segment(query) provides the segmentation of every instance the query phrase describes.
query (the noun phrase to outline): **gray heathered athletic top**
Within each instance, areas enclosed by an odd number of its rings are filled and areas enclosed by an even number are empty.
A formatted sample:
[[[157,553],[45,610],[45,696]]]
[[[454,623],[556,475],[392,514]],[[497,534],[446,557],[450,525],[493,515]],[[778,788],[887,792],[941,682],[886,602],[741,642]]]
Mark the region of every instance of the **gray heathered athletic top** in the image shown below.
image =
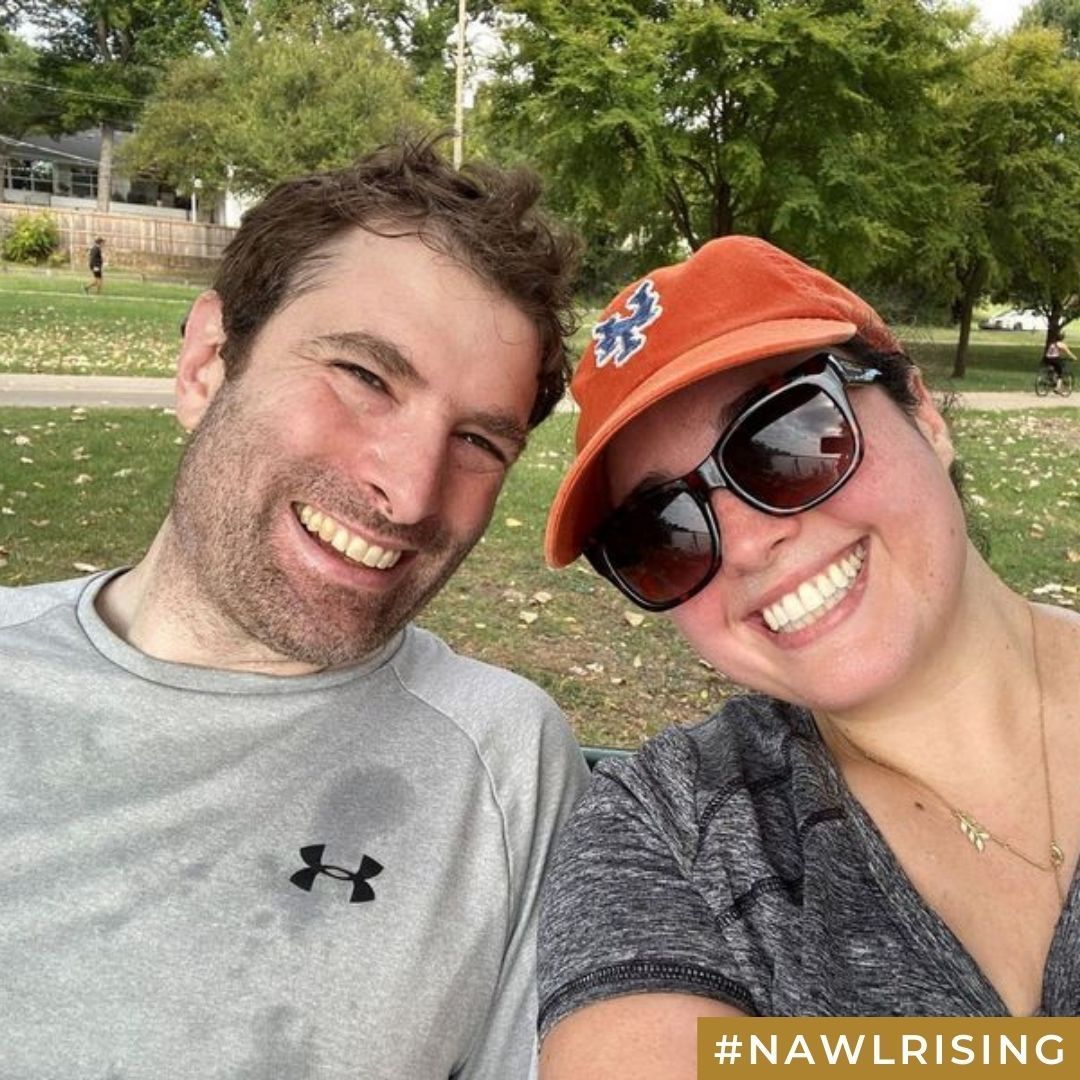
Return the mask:
[[[539,969],[542,1035],[564,1015],[590,1002],[635,992],[664,991],[706,995],[757,1015],[1005,1015],[1006,1009],[998,994],[944,922],[921,900],[871,820],[837,774],[807,711],[756,695],[733,700],[717,715],[694,727],[666,731],[630,760],[603,763],[559,840],[541,900]],[[1076,1015],[1080,1009],[1080,901],[1074,880],[1048,956],[1041,1012],[1049,1015]]]
[[[409,627],[366,661],[342,670],[289,678],[193,667],[150,659],[112,634],[93,609],[100,578],[0,591],[0,1077],[16,1080],[448,1080],[524,1080],[534,1063],[536,894],[552,836],[586,779],[580,752],[552,699],[523,678],[456,655],[433,635]]]

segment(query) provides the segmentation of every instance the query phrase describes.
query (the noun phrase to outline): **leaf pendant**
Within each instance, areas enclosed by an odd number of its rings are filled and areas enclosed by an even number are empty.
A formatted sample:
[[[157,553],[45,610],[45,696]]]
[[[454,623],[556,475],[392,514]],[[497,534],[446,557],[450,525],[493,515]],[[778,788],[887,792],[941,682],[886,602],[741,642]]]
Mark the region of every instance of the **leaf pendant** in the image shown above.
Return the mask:
[[[1063,865],[1064,861],[1064,855],[1062,849],[1055,841],[1051,841],[1050,848],[1050,862],[1052,867],[1056,869]]]
[[[954,811],[960,830],[972,846],[980,853],[984,851],[985,845],[990,836],[989,832],[982,827],[974,818],[960,811]]]

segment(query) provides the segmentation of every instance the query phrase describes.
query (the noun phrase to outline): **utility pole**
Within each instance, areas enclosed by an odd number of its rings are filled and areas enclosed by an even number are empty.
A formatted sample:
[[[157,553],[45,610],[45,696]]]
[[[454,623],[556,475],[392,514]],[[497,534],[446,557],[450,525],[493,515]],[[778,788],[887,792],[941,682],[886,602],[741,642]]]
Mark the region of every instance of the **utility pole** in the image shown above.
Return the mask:
[[[466,22],[466,0],[459,0],[458,7],[456,75],[455,110],[455,125],[453,147],[453,164],[456,169],[461,167],[463,156],[464,89],[465,38]]]

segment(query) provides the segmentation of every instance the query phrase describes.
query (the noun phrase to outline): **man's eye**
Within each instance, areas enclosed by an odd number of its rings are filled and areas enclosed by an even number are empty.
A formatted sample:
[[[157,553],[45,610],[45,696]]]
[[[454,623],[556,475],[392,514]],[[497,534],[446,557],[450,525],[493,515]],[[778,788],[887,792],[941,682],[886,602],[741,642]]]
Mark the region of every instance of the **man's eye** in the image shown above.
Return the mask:
[[[337,362],[334,366],[347,372],[353,376],[359,381],[366,383],[380,392],[389,393],[389,389],[384,381],[377,375],[365,367],[354,363],[341,361]]]
[[[463,432],[459,437],[470,446],[474,446],[502,464],[507,464],[507,458],[504,452],[490,440],[484,436],[474,432]]]

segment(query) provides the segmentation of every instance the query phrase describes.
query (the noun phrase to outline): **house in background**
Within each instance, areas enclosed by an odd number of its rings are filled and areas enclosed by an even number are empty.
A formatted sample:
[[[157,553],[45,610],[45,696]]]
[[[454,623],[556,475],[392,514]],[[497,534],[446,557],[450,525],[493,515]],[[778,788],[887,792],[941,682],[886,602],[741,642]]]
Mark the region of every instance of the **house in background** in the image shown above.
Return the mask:
[[[30,205],[61,210],[90,210],[95,208],[98,192],[98,164],[101,142],[100,131],[95,129],[56,138],[40,135],[29,135],[17,138],[0,133],[0,164],[3,174],[0,186],[0,202]],[[214,199],[191,198],[150,177],[126,175],[114,165],[109,212],[231,226],[237,226],[246,204],[229,191]],[[121,146],[128,133],[115,132],[115,146]]]

